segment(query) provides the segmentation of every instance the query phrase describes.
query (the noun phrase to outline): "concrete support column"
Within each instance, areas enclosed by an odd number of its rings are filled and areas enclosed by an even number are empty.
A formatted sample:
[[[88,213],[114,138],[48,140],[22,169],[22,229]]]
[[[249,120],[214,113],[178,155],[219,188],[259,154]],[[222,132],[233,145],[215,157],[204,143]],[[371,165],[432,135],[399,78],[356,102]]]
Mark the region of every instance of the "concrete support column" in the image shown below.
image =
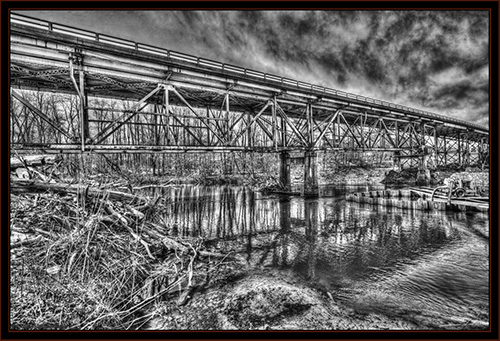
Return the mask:
[[[428,151],[428,147],[423,147],[422,150],[423,155],[419,157],[419,164],[416,182],[417,185],[428,185],[430,184],[431,176],[430,170],[428,168],[427,163],[429,156],[427,155]]]
[[[285,151],[280,153],[280,183],[282,186],[283,190],[287,191],[291,191],[290,165],[290,155],[289,153]]]
[[[313,151],[306,151],[304,157],[304,187],[303,192],[304,196],[318,196],[319,194],[318,182],[317,159],[317,153]]]
[[[393,170],[398,172],[401,171],[401,157],[400,159],[401,152],[399,151],[394,151],[393,156]]]

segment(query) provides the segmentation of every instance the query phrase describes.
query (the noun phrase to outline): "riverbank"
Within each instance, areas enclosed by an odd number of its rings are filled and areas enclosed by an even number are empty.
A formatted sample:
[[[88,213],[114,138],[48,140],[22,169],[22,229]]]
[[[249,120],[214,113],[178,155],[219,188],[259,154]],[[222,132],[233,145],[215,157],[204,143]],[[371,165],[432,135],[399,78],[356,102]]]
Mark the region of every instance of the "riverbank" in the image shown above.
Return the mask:
[[[337,303],[330,293],[319,288],[312,288],[310,283],[288,271],[253,270],[250,274],[240,268],[216,279],[209,288],[195,295],[186,306],[180,306],[171,301],[163,302],[156,305],[152,318],[144,328],[148,330],[305,330],[403,330],[416,329],[416,325],[397,318],[388,318],[382,314],[358,314],[353,309]]]
[[[421,221],[403,221],[414,217],[398,213],[397,218],[382,212],[362,211],[352,206],[333,211],[312,201],[294,200],[303,204],[292,208],[290,202],[277,199],[265,200],[235,191],[233,196],[230,187],[215,193],[208,190],[192,200],[193,191],[175,203],[163,202],[154,197],[143,197],[141,204],[122,200],[120,196],[99,195],[90,187],[85,198],[70,191],[64,194],[42,193],[13,193],[11,209],[11,328],[17,330],[57,329],[94,330],[104,329],[259,330],[290,330],[305,329],[350,330],[485,329],[487,297],[474,304],[455,303],[464,293],[472,299],[487,292],[487,259],[477,254],[487,246],[487,224],[481,238],[484,245],[465,251],[461,245],[471,247],[478,239],[450,248],[448,244],[460,239],[457,233],[471,235],[467,228],[457,232],[456,225],[470,218],[460,217],[448,226],[447,217],[423,216]],[[440,307],[432,306],[425,316],[420,313],[425,304],[442,301],[453,305],[454,315],[447,316]],[[424,261],[408,265],[402,272],[387,265],[416,254]],[[189,216],[200,217],[210,207],[214,207],[213,217],[189,221],[189,225],[179,225],[187,216],[182,214],[189,207]],[[429,287],[416,306],[412,304],[415,285]],[[467,278],[477,278],[471,287],[465,278],[454,278],[454,288],[447,288],[454,274],[465,274]],[[325,198],[322,205],[346,205],[342,201]],[[327,217],[323,223],[306,220],[305,216]],[[383,282],[368,275],[374,270],[383,276]],[[442,278],[440,264],[452,270]],[[464,260],[476,262],[462,269]],[[247,217],[256,223],[246,228]],[[177,207],[178,213],[168,210],[166,206]],[[431,250],[423,253],[421,248],[431,245]],[[446,252],[433,253],[432,248]],[[479,278],[476,269],[482,269]],[[386,270],[396,274],[388,276]]]
[[[269,268],[253,269],[239,265],[220,273],[209,281],[203,289],[196,291],[186,305],[179,305],[176,300],[159,302],[147,312],[151,318],[142,328],[148,330],[483,330],[488,328],[488,309],[480,303],[466,307],[457,300],[458,292],[473,297],[481,297],[487,288],[487,277],[472,277],[473,286],[452,274],[460,267],[458,260],[464,254],[474,258],[473,248],[469,245],[455,247],[445,252],[438,250],[408,264],[404,270],[378,278],[355,281],[349,290],[333,290],[328,284],[302,278],[290,269],[273,269]],[[477,259],[476,266],[487,269],[488,265],[487,259]],[[415,297],[410,288],[417,283],[422,291]],[[440,271],[440,261],[450,268],[445,271]],[[432,287],[426,280],[433,276]],[[472,274],[471,270],[466,270],[466,275]]]
[[[15,330],[182,329],[361,329],[440,329],[440,323],[418,322],[399,313],[392,315],[382,311],[367,311],[366,306],[352,305],[355,295],[346,300],[340,293],[326,286],[286,269],[253,264],[249,265],[246,252],[260,243],[256,235],[243,237],[248,243],[242,253],[241,244],[225,241],[226,249],[211,248],[203,222],[217,230],[214,238],[243,234],[258,228],[255,221],[269,213],[261,225],[284,231],[292,229],[289,204],[276,201],[264,205],[260,211],[252,211],[253,225],[247,225],[247,210],[254,209],[262,199],[249,194],[239,196],[226,189],[213,195],[205,206],[205,197],[179,198],[180,202],[169,202],[171,197],[156,189],[163,187],[174,190],[180,185],[181,179],[142,176],[119,178],[115,175],[107,178],[97,174],[85,176],[86,181],[72,184],[48,180],[41,186],[11,187],[11,328]],[[290,235],[264,230],[262,234],[262,250],[259,259],[265,259],[274,248],[282,249],[284,254],[307,250],[309,246],[301,244],[308,234],[302,230],[306,221],[294,220],[297,224]],[[485,319],[483,309],[471,312],[473,318],[466,328],[483,329]],[[357,169],[354,178],[380,178],[384,170]],[[333,240],[326,240],[316,252],[327,250],[333,254],[338,249]],[[321,236],[327,238],[333,223],[347,218],[345,214],[322,227]],[[461,329],[459,314],[454,321],[443,320],[448,329]],[[301,243],[276,245],[278,239],[297,238]],[[208,209],[214,209],[220,216],[205,221]],[[244,211],[236,211],[235,201],[242,199]],[[306,212],[305,206],[292,212]],[[342,238],[348,237],[349,232],[341,233]]]

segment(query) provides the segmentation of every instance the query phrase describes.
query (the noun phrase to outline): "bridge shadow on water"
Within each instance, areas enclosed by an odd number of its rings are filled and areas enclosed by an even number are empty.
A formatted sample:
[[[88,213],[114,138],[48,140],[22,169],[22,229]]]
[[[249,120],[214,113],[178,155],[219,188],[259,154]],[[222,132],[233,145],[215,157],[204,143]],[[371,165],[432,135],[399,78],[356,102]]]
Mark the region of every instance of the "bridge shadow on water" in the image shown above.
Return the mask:
[[[171,234],[188,238],[202,238],[209,249],[219,252],[235,252],[245,259],[250,268],[273,271],[286,271],[299,277],[313,287],[332,296],[335,300],[362,314],[379,313],[401,317],[420,326],[437,329],[458,328],[488,328],[488,289],[489,220],[486,214],[468,215],[457,213],[406,211],[395,208],[374,207],[345,201],[342,194],[353,189],[337,188],[326,191],[329,196],[312,199],[274,195],[266,196],[243,187],[217,187],[186,186],[164,190],[160,194],[170,199],[162,221]]]

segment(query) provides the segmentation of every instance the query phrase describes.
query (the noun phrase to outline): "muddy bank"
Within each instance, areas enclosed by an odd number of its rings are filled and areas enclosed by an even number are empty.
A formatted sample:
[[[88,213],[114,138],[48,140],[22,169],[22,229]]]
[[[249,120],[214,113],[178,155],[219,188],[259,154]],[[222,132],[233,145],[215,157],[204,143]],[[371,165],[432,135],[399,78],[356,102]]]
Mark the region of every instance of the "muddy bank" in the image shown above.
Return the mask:
[[[142,329],[153,330],[483,330],[488,328],[488,309],[480,303],[468,305],[461,301],[459,297],[481,298],[481,302],[488,303],[488,297],[483,297],[488,285],[487,271],[488,259],[477,259],[474,244],[478,243],[487,248],[487,240],[476,239],[474,243],[459,245],[446,250],[436,250],[406,263],[388,272],[381,272],[371,277],[353,282],[348,288],[336,288],[297,275],[292,270],[271,268],[251,269],[241,265],[227,267],[193,295],[185,305],[180,305],[175,299],[159,302],[145,313],[152,317]],[[474,259],[472,267],[463,269],[458,258],[462,254]],[[476,277],[473,268],[484,268],[484,277]],[[464,277],[456,277],[458,271],[463,272]],[[441,270],[441,264],[446,264],[447,270]],[[414,291],[415,286],[419,287],[418,295]],[[463,233],[471,234],[467,229]]]
[[[255,270],[250,274],[242,270],[233,270],[220,277],[208,288],[198,293],[184,306],[179,306],[173,301],[162,302],[157,304],[153,313],[154,316],[144,328],[150,330],[342,330],[416,329],[416,325],[398,318],[388,318],[382,314],[372,313],[359,313],[351,308],[340,305],[328,291],[311,287],[311,283],[287,271]]]

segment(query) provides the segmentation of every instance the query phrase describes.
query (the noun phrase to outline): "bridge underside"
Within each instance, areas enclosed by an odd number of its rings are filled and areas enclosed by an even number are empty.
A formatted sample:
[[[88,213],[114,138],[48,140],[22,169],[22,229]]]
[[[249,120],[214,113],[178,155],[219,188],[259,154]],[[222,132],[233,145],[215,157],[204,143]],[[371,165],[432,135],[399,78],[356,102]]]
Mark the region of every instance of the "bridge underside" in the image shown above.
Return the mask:
[[[157,153],[202,152],[280,152],[284,170],[291,150],[305,152],[305,181],[313,188],[318,185],[315,179],[315,159],[317,151],[377,151],[394,152],[395,165],[403,167],[432,163],[435,167],[455,163],[464,166],[488,162],[489,139],[487,131],[478,127],[420,113],[412,109],[355,96],[348,97],[318,92],[313,85],[309,90],[298,81],[296,85],[268,74],[262,79],[247,69],[243,74],[235,67],[228,66],[216,72],[209,62],[198,59],[195,63],[187,57],[158,57],[153,51],[143,52],[101,42],[85,40],[12,23],[10,52],[11,110],[11,148],[20,153],[41,150],[47,153]]]

